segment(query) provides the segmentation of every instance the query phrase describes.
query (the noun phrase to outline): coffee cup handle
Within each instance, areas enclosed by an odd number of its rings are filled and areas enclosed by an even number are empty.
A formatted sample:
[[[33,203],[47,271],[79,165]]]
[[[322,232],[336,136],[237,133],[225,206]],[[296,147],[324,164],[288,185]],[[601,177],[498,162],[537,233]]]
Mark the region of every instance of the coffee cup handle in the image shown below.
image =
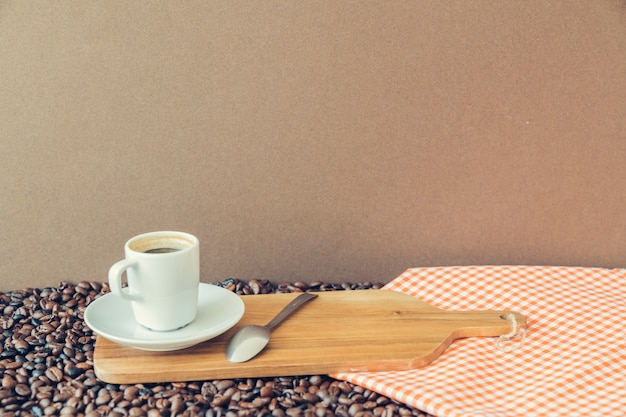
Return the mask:
[[[127,291],[122,291],[122,275],[124,271],[137,265],[137,261],[126,259],[122,259],[124,260],[119,261],[112,266],[109,271],[109,284],[111,292],[116,295],[131,301],[137,301],[141,299],[141,296],[138,294],[132,294]]]

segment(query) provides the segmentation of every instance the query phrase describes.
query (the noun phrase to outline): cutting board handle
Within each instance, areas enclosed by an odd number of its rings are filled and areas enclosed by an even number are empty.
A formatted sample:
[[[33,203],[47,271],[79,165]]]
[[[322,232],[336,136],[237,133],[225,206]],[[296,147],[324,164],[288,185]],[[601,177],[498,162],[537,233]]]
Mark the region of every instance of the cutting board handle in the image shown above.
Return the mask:
[[[505,336],[512,337],[526,327],[526,318],[521,314],[516,312],[504,310],[478,310],[476,311],[446,311],[445,313],[448,318],[458,323],[459,327],[454,333],[455,338],[474,337],[489,336],[493,337],[498,336]]]

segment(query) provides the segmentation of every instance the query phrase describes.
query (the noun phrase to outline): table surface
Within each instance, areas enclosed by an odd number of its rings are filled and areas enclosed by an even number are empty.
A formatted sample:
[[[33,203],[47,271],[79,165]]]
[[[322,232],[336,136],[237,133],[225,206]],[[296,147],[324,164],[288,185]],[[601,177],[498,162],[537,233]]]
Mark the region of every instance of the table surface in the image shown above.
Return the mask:
[[[255,416],[259,415],[286,416],[429,416],[425,413],[358,386],[323,375],[213,380],[151,384],[109,384],[98,380],[93,369],[93,354],[96,337],[82,319],[85,309],[91,301],[109,292],[107,283],[81,281],[77,282],[62,282],[56,287],[19,289],[0,293],[0,327],[0,370],[3,375],[0,390],[0,408],[3,416],[83,415],[140,416]],[[381,288],[382,283],[273,283],[266,280],[252,280],[248,282],[236,279],[228,279],[216,284],[242,295],[294,292],[306,290],[335,291]]]

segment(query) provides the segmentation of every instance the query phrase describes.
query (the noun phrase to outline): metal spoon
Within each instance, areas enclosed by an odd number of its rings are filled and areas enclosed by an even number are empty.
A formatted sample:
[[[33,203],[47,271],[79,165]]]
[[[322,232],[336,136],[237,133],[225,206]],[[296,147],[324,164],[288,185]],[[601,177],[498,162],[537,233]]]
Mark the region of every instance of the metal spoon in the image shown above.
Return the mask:
[[[317,294],[307,293],[303,293],[293,300],[285,307],[265,326],[251,325],[241,328],[233,335],[228,344],[226,351],[226,356],[229,361],[234,362],[244,362],[251,359],[263,350],[270,340],[270,336],[271,330],[277,326],[292,313],[305,303],[317,297]]]

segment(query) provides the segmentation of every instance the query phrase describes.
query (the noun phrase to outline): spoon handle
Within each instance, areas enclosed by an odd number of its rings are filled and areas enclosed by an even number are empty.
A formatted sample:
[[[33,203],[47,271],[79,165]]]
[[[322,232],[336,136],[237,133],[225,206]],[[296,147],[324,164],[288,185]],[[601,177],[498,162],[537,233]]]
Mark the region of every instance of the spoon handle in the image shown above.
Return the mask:
[[[306,292],[300,295],[294,299],[277,314],[265,327],[269,329],[272,329],[278,325],[291,314],[304,304],[309,301],[317,297],[316,294]]]

